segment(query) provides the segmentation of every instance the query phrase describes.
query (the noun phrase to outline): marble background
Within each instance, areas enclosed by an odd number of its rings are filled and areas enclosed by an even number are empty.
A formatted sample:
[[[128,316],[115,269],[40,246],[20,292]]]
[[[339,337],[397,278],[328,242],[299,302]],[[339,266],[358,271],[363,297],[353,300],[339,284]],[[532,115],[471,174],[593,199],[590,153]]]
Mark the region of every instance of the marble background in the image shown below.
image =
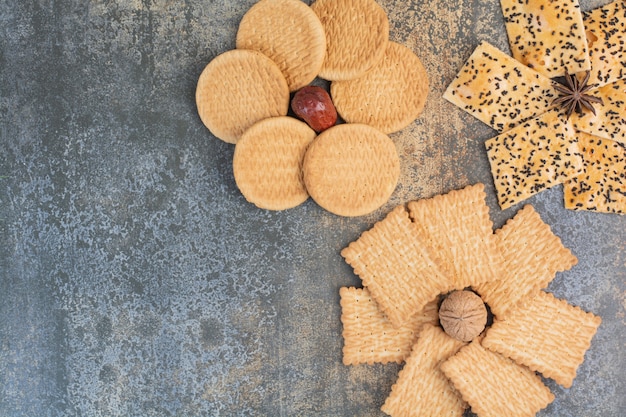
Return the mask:
[[[338,288],[360,283],[338,253],[396,205],[481,182],[485,184],[494,227],[499,227],[520,208],[498,209],[483,143],[495,132],[445,102],[440,95],[481,39],[508,50],[499,4],[496,0],[379,0],[391,21],[391,39],[409,46],[420,56],[430,75],[431,92],[423,116],[401,132],[392,135],[402,159],[401,179],[392,199],[378,211],[360,218],[341,218],[324,211],[312,201],[282,213],[255,209],[238,191],[232,173],[233,146],[215,139],[199,120],[193,99],[198,74],[213,57],[234,47],[238,22],[255,0],[0,0],[0,416],[377,416],[400,367],[393,365],[345,367],[341,362],[342,343]],[[572,270],[558,275],[548,289],[571,303],[602,316],[603,322],[570,390],[547,381],[557,398],[540,416],[626,416],[625,310],[626,306],[626,217],[564,210],[561,190],[559,186],[528,200],[580,261]],[[580,1],[584,11],[608,1]]]

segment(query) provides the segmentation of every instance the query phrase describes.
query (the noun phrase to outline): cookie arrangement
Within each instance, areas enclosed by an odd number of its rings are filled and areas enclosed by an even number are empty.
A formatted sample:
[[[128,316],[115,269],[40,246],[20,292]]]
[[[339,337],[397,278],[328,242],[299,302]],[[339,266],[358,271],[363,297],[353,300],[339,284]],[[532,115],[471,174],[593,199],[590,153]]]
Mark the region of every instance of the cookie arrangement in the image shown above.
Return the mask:
[[[626,37],[626,4],[619,0],[585,13],[581,13],[578,1],[567,0],[524,4],[511,0],[503,0],[501,4],[513,58],[484,41],[477,47],[444,93],[444,98],[498,131],[498,135],[485,143],[500,207],[505,210],[546,189],[562,184],[564,191],[564,205],[566,209],[626,214],[626,98],[626,54],[623,47]]]
[[[340,252],[362,282],[362,288],[346,287],[339,289],[344,346],[343,363],[352,365],[394,362],[404,364],[381,410],[390,416],[461,415],[469,408],[479,416],[533,416],[555,399],[541,377],[552,379],[564,388],[570,387],[602,319],[545,291],[557,272],[566,272],[578,261],[530,205],[522,206],[502,228],[493,231],[482,183],[459,190],[399,206]],[[237,36],[237,53],[227,51],[209,63],[198,81],[196,100],[202,121],[217,138],[235,144],[233,170],[237,186],[248,201],[263,209],[282,210],[294,207],[311,198],[324,209],[339,216],[362,216],[387,203],[397,184],[401,162],[390,134],[406,127],[422,113],[428,93],[428,76],[419,58],[408,48],[389,39],[389,21],[383,9],[374,0],[316,0],[310,7],[298,0],[260,0],[242,19]],[[442,97],[498,131],[485,145],[500,208],[512,208],[545,189],[562,185],[566,209],[626,213],[626,70],[622,48],[626,37],[626,4],[619,0],[583,14],[576,0],[558,0],[537,5],[501,0],[512,57],[485,41],[478,44]],[[288,114],[290,97],[306,90],[317,77],[330,81],[330,96],[342,121],[321,124],[294,110],[304,122]],[[227,96],[230,108],[221,109]]]
[[[223,53],[212,60],[200,75],[196,91],[196,101],[201,120],[214,136],[235,146],[233,169],[237,186],[248,201],[263,209],[282,210],[297,206],[310,197],[324,209],[341,216],[360,216],[370,213],[386,203],[396,187],[400,172],[400,162],[394,142],[388,135],[406,127],[422,113],[428,93],[428,80],[426,71],[418,57],[406,47],[389,40],[389,22],[385,11],[373,0],[317,0],[310,7],[299,0],[261,0],[249,9],[240,22],[236,39],[236,50]],[[323,110],[317,114],[306,114],[310,109],[317,110],[325,104],[324,99],[316,99],[310,85],[317,77],[330,81],[330,93],[343,123],[338,124]],[[291,109],[308,124],[309,131],[296,124],[297,119],[289,114],[291,93]]]
[[[461,416],[469,406],[478,416],[533,416],[555,399],[538,374],[551,379],[566,388],[570,387],[601,321],[598,317],[544,291],[557,273],[567,271],[577,263],[576,258],[529,204],[524,207],[500,229],[493,231],[482,183],[459,190],[399,206],[341,251],[342,255],[363,283],[363,288],[345,287],[340,289],[344,345],[343,363],[349,365],[396,362],[404,364],[381,410],[391,416],[413,416],[432,415]],[[487,306],[492,317],[487,321]]]

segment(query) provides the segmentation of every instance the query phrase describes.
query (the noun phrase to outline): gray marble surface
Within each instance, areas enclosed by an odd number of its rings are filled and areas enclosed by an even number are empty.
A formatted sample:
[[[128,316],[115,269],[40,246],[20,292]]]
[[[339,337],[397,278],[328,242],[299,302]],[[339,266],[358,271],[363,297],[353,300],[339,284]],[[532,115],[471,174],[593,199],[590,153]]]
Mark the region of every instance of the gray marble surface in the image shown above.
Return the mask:
[[[380,1],[391,21],[391,38],[414,49],[430,73],[431,90],[424,114],[407,129],[392,135],[402,159],[401,180],[389,203],[374,213],[360,218],[341,218],[324,211],[311,201],[285,212],[262,211],[245,201],[235,185],[232,172],[233,147],[214,138],[198,119],[194,101],[195,84],[202,69],[213,57],[234,47],[237,23],[255,1],[197,0],[0,0],[0,395],[1,416],[380,416],[380,408],[399,371],[398,365],[344,366],[341,361],[342,344],[338,288],[359,283],[338,252],[396,205],[479,182],[485,183],[494,227],[499,227],[520,208],[498,209],[483,144],[495,132],[446,103],[440,95],[479,41],[486,40],[507,51],[507,41],[497,0]],[[540,416],[626,416],[625,310],[626,306],[626,217],[564,210],[560,186],[528,200],[580,261],[572,270],[559,274],[548,289],[571,303],[602,316],[602,324],[571,388],[564,389],[547,380],[557,399]],[[584,10],[607,2],[580,0]]]

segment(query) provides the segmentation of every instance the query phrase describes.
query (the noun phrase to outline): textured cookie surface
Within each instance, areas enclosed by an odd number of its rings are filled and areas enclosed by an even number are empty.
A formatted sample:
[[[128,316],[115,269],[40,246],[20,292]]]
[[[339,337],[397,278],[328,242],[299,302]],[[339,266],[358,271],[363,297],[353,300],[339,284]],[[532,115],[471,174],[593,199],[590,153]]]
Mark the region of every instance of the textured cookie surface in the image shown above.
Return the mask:
[[[460,393],[463,399],[469,403],[473,412],[482,417],[532,417],[554,400],[554,396],[533,371],[497,353],[488,350],[482,347],[478,339],[463,348],[456,354],[441,364],[440,368]]]
[[[260,52],[248,50],[230,50],[216,57],[205,67],[198,80],[195,98],[199,116],[206,127],[218,138],[229,143],[236,143],[244,132],[256,122],[268,117],[287,115],[289,103],[289,91],[287,83],[278,66],[270,59]]]
[[[304,180],[310,196],[323,208],[335,214],[345,216],[358,216],[368,214],[383,205],[389,199],[395,188],[398,180],[400,167],[399,158],[395,145],[389,137],[370,126],[358,124],[342,124],[323,131],[312,143],[306,153],[303,166]]]
[[[564,184],[564,200],[565,208],[573,210],[581,210],[611,213],[626,214],[626,146],[613,141],[596,137],[585,133],[578,132],[579,147],[585,164],[585,173],[573,178]]]
[[[555,111],[550,111],[515,128],[486,141],[486,147],[500,207],[506,209],[544,190],[566,181],[584,172],[584,167],[575,133],[570,124]]]
[[[501,274],[503,259],[498,249],[492,227],[483,184],[477,184],[428,199],[419,200],[408,203],[410,215],[415,225],[427,239],[426,243],[430,246],[452,274],[452,288],[459,290],[487,281],[498,279]]]
[[[552,233],[550,226],[543,222],[539,215],[531,205],[527,205],[495,233],[496,240],[505,262],[502,271],[502,276],[479,285],[475,288],[484,300],[490,307],[493,314],[500,319],[506,318],[508,312],[524,299],[533,296],[548,285],[554,278],[556,273],[568,270],[577,263],[577,258],[562,243],[560,238]]]
[[[436,299],[428,303],[419,314],[414,315],[400,327],[395,328],[379,308],[366,288],[345,287],[340,289],[341,321],[343,325],[343,337],[344,341],[343,354],[343,364],[348,365],[396,362],[402,363],[410,353],[420,331],[425,324],[438,325],[438,311]]]
[[[440,327],[432,325],[424,325],[417,341],[403,368],[399,373],[397,381],[393,386],[390,394],[381,409],[387,414],[393,417],[408,416],[418,417],[423,416],[456,416],[461,417],[467,407],[466,403],[454,389],[446,377],[439,368],[439,364],[457,352],[465,344],[448,336]]]
[[[303,122],[287,116],[268,118],[256,123],[244,133],[236,145],[233,160],[233,170],[237,186],[248,201],[263,209],[280,210],[294,207],[305,201],[308,197],[302,176],[302,163],[307,147],[316,136],[315,132]]]
[[[503,321],[497,321],[488,329],[482,345],[538,372],[567,388],[571,386],[579,366],[583,362],[585,353],[588,349],[601,321],[599,317],[571,305],[564,300],[557,299],[552,294],[540,291],[536,296],[525,301]]]
[[[551,78],[568,74],[573,74],[591,69],[583,20],[578,0],[531,0],[522,2],[518,0],[500,0],[512,54],[517,60],[547,77]]]
[[[319,76],[330,81],[352,79],[361,76],[381,60],[388,43],[389,35],[389,20],[384,10],[373,0],[317,0],[310,6],[322,22],[326,36],[326,55]]]
[[[550,79],[527,67],[490,44],[483,42],[477,47],[444,93],[444,98],[493,128],[500,132],[506,131],[544,112],[552,106],[552,102],[558,95]]]
[[[317,75],[322,65],[326,51],[326,39],[323,27],[319,19],[309,6],[299,0],[261,0],[249,9],[242,19],[237,32],[236,45],[238,49],[250,49],[259,51],[271,58],[280,68],[287,81],[290,91],[294,91],[310,83]]]
[[[452,282],[449,274],[428,246],[424,237],[410,219],[407,210],[402,206],[398,206],[370,229],[362,233],[360,237],[342,250],[341,254],[352,267],[390,322],[397,328],[401,327],[415,315],[422,311],[427,304],[441,293],[449,292]]]
[[[344,120],[351,123],[363,123],[373,126],[385,133],[391,133],[401,130],[415,120],[423,110],[428,92],[428,80],[426,71],[420,60],[415,53],[403,45],[393,42],[389,42],[382,60],[362,77],[347,81],[336,81],[331,84],[331,93],[335,106]]]

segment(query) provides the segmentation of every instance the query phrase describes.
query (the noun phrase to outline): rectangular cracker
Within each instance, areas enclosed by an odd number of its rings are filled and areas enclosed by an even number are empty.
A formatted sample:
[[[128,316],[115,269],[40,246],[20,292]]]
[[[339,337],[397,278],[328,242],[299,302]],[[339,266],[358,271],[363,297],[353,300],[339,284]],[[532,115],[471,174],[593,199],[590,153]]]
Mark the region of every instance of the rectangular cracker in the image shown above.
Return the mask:
[[[348,365],[383,363],[393,362],[402,363],[409,354],[424,324],[438,324],[438,300],[436,299],[428,303],[420,313],[415,315],[400,327],[396,329],[378,307],[366,288],[345,287],[340,289],[341,321],[343,325],[343,337],[344,341],[343,354],[343,364]]]
[[[476,290],[490,307],[493,314],[500,319],[504,319],[509,311],[517,305],[522,299],[533,296],[541,289],[546,288],[555,277],[556,273],[568,270],[577,263],[577,258],[562,243],[560,238],[552,233],[550,226],[543,222],[541,218],[531,205],[526,205],[500,229],[496,230],[495,234],[497,242],[505,261],[502,278],[479,285]]]
[[[591,73],[589,85],[601,86],[621,79],[626,78],[626,54],[622,53],[626,41],[626,3],[622,0],[617,0],[602,7],[583,13],[583,20],[586,32],[591,64]]]
[[[444,265],[430,249],[425,238],[409,217],[407,210],[402,206],[398,206],[380,221],[341,251],[341,255],[345,258],[346,262],[352,266],[356,275],[360,277],[381,310],[395,327],[399,327],[413,316],[421,311],[425,305],[441,293],[449,291],[452,281]]]
[[[614,140],[626,146],[626,78],[604,86],[600,88],[590,91],[589,94],[603,99],[603,104],[594,105],[595,114],[589,111],[584,112],[582,116],[576,113],[571,116],[573,126],[576,130],[588,133],[602,138]]]
[[[435,249],[438,257],[447,264],[447,269],[453,273],[453,289],[459,290],[485,282],[500,278],[503,259],[498,249],[493,231],[493,226],[489,214],[489,209],[485,201],[484,184],[476,184],[460,190],[456,190],[444,195],[439,195],[432,198],[409,202],[408,207],[411,218],[427,238],[428,245]]]
[[[510,47],[513,57],[522,63],[549,78],[557,77],[589,70],[591,66],[583,22],[583,18],[578,0],[562,0],[538,1],[500,0]]]
[[[506,209],[546,189],[562,183],[585,171],[575,132],[569,123],[561,118],[557,111],[549,111],[534,119],[530,120],[511,130],[486,141],[485,144],[500,207]]]
[[[444,93],[443,97],[447,100],[490,126],[499,132],[507,131],[525,121],[533,118],[546,111],[552,106],[552,102],[558,95],[550,79],[529,68],[490,44],[483,41],[474,51]]]
[[[424,325],[417,341],[403,368],[399,373],[398,378],[392,389],[381,410],[392,417],[449,416],[462,416],[467,405],[449,382],[439,368],[439,364],[457,352],[465,343],[456,340],[445,334],[441,328],[431,325]]]
[[[585,173],[573,178],[564,184],[564,205],[566,209],[593,211],[608,213],[626,214],[626,147],[613,141],[596,137],[579,131],[578,139],[585,166]]]
[[[476,339],[453,356],[441,364],[440,368],[451,381],[464,400],[468,402],[474,413],[481,417],[531,417],[554,400],[554,396],[544,384],[539,376],[525,366],[520,365],[497,353],[487,350],[480,345],[480,340]]]
[[[564,300],[557,299],[551,294],[541,291],[536,296],[525,301],[503,321],[497,321],[488,329],[482,344],[485,348],[499,353],[542,374],[566,388],[571,387],[577,371],[601,322],[601,318],[571,305]]]

